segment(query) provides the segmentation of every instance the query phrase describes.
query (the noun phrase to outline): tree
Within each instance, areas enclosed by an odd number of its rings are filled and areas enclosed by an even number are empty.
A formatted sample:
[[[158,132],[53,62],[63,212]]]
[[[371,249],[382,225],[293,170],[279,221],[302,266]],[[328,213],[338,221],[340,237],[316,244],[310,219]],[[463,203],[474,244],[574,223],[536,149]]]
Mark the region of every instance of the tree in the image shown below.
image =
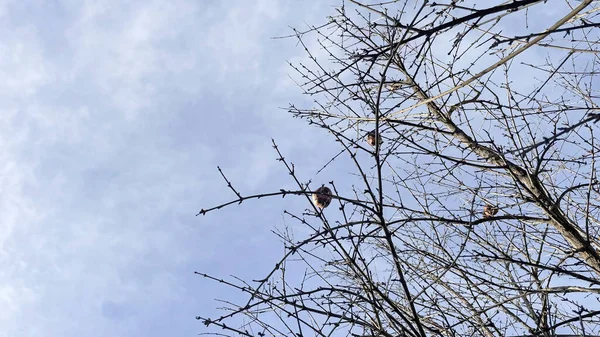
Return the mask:
[[[574,1],[511,0],[502,3],[490,1],[350,1],[342,3],[323,25],[293,34],[313,63],[293,65],[305,93],[315,98],[315,108],[290,107],[288,112],[329,133],[342,152],[333,161],[345,158],[353,163],[352,193],[340,193],[339,181],[329,181],[333,196],[330,207],[321,210],[310,199],[319,184],[301,182],[294,167],[273,141],[277,156],[298,186],[296,190],[283,190],[245,197],[222,175],[237,197],[227,203],[201,210],[199,215],[250,199],[274,196],[305,196],[309,209],[301,213],[284,212],[301,226],[312,229],[312,234],[295,241],[289,233],[280,233],[287,251],[269,274],[257,281],[225,280],[201,273],[197,273],[248,294],[248,302],[231,304],[221,317],[197,317],[216,334],[255,336],[509,336],[555,336],[561,334],[589,336],[600,331],[600,263],[599,242],[600,191],[597,178],[598,126],[600,119],[596,74],[600,68],[597,8],[592,0]],[[316,57],[305,41],[316,38],[326,59]],[[304,274],[285,274],[292,265]]]

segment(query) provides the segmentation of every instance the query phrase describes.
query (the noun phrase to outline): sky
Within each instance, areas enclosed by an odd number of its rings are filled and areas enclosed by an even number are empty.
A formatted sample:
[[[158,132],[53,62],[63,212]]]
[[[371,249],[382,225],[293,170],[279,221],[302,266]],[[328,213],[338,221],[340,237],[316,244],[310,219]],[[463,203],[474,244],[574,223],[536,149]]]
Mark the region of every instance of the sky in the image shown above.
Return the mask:
[[[289,26],[300,28],[323,22],[331,7],[329,2],[248,0],[210,1],[84,1],[4,0],[0,2],[0,106],[0,326],[0,336],[14,337],[97,336],[194,336],[204,330],[196,315],[216,316],[216,297],[226,297],[228,290],[192,274],[198,271],[225,277],[231,274],[254,277],[272,266],[272,257],[280,254],[282,248],[271,232],[275,225],[283,224],[281,202],[246,204],[219,214],[195,217],[199,209],[232,199],[216,168],[218,164],[244,195],[292,185],[271,146],[271,137],[311,177],[320,165],[305,154],[322,151],[320,132],[289,116],[281,107],[307,100],[288,75],[292,72],[286,62],[303,58],[305,52],[291,39],[271,39],[291,32]]]
[[[193,336],[206,331],[196,316],[218,317],[216,298],[236,298],[229,289],[194,275],[194,270],[224,278],[232,275],[254,280],[268,272],[284,250],[272,231],[292,224],[281,214],[285,208],[303,209],[307,200],[290,198],[251,202],[196,218],[197,211],[235,198],[217,171],[219,165],[242,195],[296,188],[271,146],[274,138],[285,157],[293,161],[300,177],[320,185],[349,173],[330,169],[316,173],[339,149],[325,133],[294,118],[282,108],[291,103],[308,108],[312,103],[289,77],[293,72],[287,62],[306,60],[305,50],[292,39],[272,39],[292,33],[290,26],[300,29],[324,23],[327,15],[333,15],[335,0],[312,1],[234,0],[221,1],[147,0],[0,0],[0,120],[0,337],[129,336]],[[314,40],[308,45],[318,53]]]

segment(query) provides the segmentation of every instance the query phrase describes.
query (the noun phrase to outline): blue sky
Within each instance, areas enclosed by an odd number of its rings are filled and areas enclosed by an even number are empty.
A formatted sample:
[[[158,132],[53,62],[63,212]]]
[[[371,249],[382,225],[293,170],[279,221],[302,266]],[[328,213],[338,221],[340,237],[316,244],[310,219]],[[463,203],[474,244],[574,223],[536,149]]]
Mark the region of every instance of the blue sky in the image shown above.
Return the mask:
[[[194,270],[224,277],[234,274],[248,280],[265,275],[284,250],[271,230],[293,224],[282,216],[283,209],[303,210],[307,201],[301,197],[252,202],[201,217],[194,216],[200,210],[234,198],[216,170],[218,164],[244,195],[295,187],[270,145],[273,137],[286,157],[294,162],[301,178],[319,184],[348,177],[353,170],[346,157],[316,176],[320,168],[339,150],[326,133],[292,117],[282,108],[291,103],[310,108],[311,102],[287,75],[294,73],[287,63],[306,59],[305,51],[291,39],[270,39],[291,33],[289,25],[300,29],[323,23],[340,1],[314,1],[230,0],[226,1],[0,0],[0,148],[0,337],[127,336],[194,336],[206,330],[194,316],[217,316],[215,298],[236,298],[228,289],[195,276]],[[560,14],[563,8],[554,7],[545,12],[550,18]],[[540,61],[545,55],[532,52],[526,57]],[[308,44],[319,54],[315,40]],[[523,71],[522,80],[533,78]]]
[[[270,267],[282,249],[270,231],[282,223],[281,202],[251,204],[201,218],[193,216],[202,208],[231,198],[215,167],[219,164],[244,194],[293,185],[275,159],[270,138],[275,138],[283,151],[308,171],[307,178],[324,162],[307,160],[306,152],[323,150],[317,140],[324,135],[278,109],[291,102],[302,103],[305,99],[290,78],[286,61],[303,59],[305,53],[291,40],[274,40],[270,37],[290,34],[289,24],[299,28],[322,22],[331,8],[327,2],[291,1],[0,1],[0,73],[4,79],[0,85],[0,191],[0,336],[193,336],[204,330],[202,324],[193,318],[200,314],[214,317],[215,297],[227,296],[227,290],[193,275],[196,270],[223,276],[231,274],[253,277]]]

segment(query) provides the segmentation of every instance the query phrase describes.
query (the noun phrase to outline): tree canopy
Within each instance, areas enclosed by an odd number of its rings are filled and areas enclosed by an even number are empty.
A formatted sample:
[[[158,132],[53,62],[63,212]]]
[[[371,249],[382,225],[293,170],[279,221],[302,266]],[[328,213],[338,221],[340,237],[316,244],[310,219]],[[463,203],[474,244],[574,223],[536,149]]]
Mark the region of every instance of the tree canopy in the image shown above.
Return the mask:
[[[424,336],[554,336],[562,334],[589,336],[600,333],[600,190],[596,174],[600,113],[596,75],[600,68],[598,17],[600,10],[596,1],[352,1],[343,1],[322,24],[290,34],[307,52],[309,63],[290,64],[302,91],[314,99],[314,107],[289,106],[289,113],[322,130],[339,148],[339,153],[323,166],[345,159],[354,165],[328,181],[302,182],[293,164],[273,140],[274,153],[298,188],[269,191],[259,195],[245,195],[220,172],[235,196],[228,202],[201,210],[199,215],[252,199],[286,196],[306,199],[306,209],[286,210],[285,215],[312,233],[297,240],[290,232],[279,233],[286,250],[271,272],[253,281],[197,273],[248,295],[244,303],[228,303],[221,317],[198,317],[207,327],[208,333],[251,336]]]

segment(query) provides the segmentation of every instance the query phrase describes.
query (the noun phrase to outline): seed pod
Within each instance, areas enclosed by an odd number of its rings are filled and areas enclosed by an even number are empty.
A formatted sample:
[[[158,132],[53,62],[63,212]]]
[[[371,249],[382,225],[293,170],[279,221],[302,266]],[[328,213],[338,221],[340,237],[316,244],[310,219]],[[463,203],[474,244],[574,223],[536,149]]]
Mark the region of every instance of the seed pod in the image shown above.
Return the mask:
[[[376,143],[378,139],[380,144],[384,143],[380,136],[376,131],[377,130],[373,130],[367,133],[367,135],[366,140],[368,144],[374,147],[376,146]]]
[[[488,218],[493,216],[497,214],[499,210],[498,207],[488,204],[487,203],[484,207],[483,212],[483,216],[484,218]]]
[[[312,199],[316,206],[322,209],[326,208],[331,202],[332,198],[332,194],[331,190],[323,185],[323,186],[317,189],[312,195]]]

